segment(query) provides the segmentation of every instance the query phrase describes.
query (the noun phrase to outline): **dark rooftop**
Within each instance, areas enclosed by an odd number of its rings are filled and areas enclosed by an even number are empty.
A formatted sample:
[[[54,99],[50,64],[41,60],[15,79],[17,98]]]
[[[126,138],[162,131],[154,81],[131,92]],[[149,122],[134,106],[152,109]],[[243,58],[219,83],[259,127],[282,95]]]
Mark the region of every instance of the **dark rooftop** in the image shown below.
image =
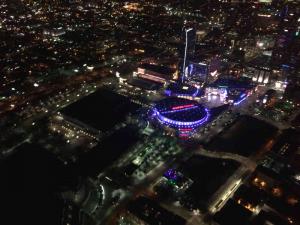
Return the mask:
[[[190,85],[184,84],[185,85],[175,82],[177,83],[170,83],[170,84],[167,88],[165,92],[168,95],[172,95],[189,96],[193,96],[195,97],[201,94],[203,94],[203,91],[198,90],[196,87]]]
[[[242,206],[236,203],[231,199],[229,199],[225,206],[218,212],[215,215],[215,220],[221,225],[249,225],[250,223],[250,219],[252,214],[251,211],[250,211],[246,209]]]
[[[144,197],[139,197],[139,198],[129,204],[128,209],[130,212],[145,222],[150,225],[183,225],[187,222],[184,219],[179,216],[174,214],[163,208],[157,203],[152,200],[149,199]]]
[[[183,173],[186,176],[194,181],[192,185],[187,191],[187,195],[191,197],[192,202],[191,203],[197,207],[206,208],[206,203],[212,196],[226,181],[234,172],[239,166],[239,163],[231,160],[218,159],[195,155],[185,162],[180,169]]]
[[[209,86],[216,87],[223,87],[233,89],[250,89],[254,87],[254,86],[249,78],[245,78],[245,77],[237,79],[236,78],[226,77],[221,77],[223,78],[218,78],[215,82],[209,85]]]
[[[130,85],[138,87],[142,89],[149,90],[157,90],[162,87],[162,84],[160,83],[155,82],[150,80],[148,80],[141,78],[133,78],[127,81]]]
[[[165,66],[156,65],[152,64],[143,64],[138,67],[141,68],[158,73],[165,75],[174,75],[172,74],[176,71],[175,70]]]
[[[246,116],[242,116],[238,119],[228,128],[214,138],[208,143],[206,147],[211,150],[229,152],[238,154],[248,156],[255,153],[265,144],[270,141],[273,136],[277,132],[277,128],[265,122],[252,117]]]
[[[123,154],[128,151],[131,146],[135,144],[138,140],[137,132],[136,132],[135,128],[130,127],[126,127],[117,131],[110,136],[106,139],[102,141],[99,145],[92,149],[87,153],[80,156],[78,163],[79,167],[79,171],[85,176],[89,176],[93,177],[98,175],[101,171],[109,166]]]
[[[61,112],[64,116],[66,116],[72,120],[76,120],[89,126],[97,130],[105,132],[111,129],[119,123],[123,122],[130,113],[135,113],[140,106],[132,102],[126,97],[105,89],[101,89],[64,108]]]
[[[267,224],[278,225],[286,225],[290,224],[289,222],[280,216],[272,212],[261,211],[258,215],[258,216],[254,218],[253,223],[252,221],[251,225],[263,225]]]

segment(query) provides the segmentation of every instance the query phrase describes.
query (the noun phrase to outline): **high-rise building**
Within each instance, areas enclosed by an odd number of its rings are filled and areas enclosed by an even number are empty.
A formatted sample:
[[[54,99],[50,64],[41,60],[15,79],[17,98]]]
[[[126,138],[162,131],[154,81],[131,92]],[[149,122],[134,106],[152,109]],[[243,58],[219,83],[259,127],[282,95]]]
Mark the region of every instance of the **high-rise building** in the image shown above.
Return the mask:
[[[196,30],[190,27],[184,27],[183,33],[184,37],[184,43],[185,41],[184,48],[184,54],[182,70],[182,83],[187,75],[188,70],[187,66],[192,59],[193,59],[195,51],[196,35]]]

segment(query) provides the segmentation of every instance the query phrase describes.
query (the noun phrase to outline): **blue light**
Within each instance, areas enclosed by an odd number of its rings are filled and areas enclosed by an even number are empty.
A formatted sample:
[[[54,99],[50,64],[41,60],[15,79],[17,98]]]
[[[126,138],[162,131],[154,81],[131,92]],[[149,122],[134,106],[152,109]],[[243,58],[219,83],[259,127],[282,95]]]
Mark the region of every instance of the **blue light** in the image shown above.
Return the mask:
[[[235,106],[240,104],[242,102],[248,97],[246,95],[245,97],[234,103],[233,105],[235,105]]]
[[[165,90],[165,94],[168,96],[171,96],[172,93],[171,90]]]
[[[242,98],[246,96],[246,94],[244,93],[239,97]]]
[[[199,88],[197,88],[196,92],[191,96],[196,97],[197,96],[199,92]]]
[[[186,122],[173,120],[168,118],[164,116],[160,113],[159,113],[157,109],[154,109],[155,114],[158,120],[162,123],[168,126],[174,126],[178,128],[188,127],[193,128],[199,127],[200,126],[206,122],[207,122],[210,116],[209,111],[209,110],[205,108],[206,115],[205,116],[205,117],[199,120]]]

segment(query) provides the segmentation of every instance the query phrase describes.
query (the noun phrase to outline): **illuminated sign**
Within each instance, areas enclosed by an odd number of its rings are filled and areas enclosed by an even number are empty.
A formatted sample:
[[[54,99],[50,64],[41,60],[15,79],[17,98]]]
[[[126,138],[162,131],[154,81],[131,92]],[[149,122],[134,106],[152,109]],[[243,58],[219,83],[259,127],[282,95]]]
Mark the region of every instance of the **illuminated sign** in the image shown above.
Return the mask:
[[[185,105],[172,107],[172,110],[178,110],[183,109],[190,108],[194,106],[194,104],[187,104],[189,105]]]

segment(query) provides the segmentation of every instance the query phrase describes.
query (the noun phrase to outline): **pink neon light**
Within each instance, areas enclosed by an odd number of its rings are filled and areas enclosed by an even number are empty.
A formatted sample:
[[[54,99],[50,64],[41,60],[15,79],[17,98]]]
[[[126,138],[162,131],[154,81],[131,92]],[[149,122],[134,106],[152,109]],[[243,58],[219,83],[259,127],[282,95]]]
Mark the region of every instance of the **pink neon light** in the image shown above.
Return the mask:
[[[192,131],[194,129],[190,128],[180,128],[180,131]]]
[[[193,104],[187,104],[189,105],[185,105],[172,107],[172,110],[178,110],[192,107],[195,105]]]

